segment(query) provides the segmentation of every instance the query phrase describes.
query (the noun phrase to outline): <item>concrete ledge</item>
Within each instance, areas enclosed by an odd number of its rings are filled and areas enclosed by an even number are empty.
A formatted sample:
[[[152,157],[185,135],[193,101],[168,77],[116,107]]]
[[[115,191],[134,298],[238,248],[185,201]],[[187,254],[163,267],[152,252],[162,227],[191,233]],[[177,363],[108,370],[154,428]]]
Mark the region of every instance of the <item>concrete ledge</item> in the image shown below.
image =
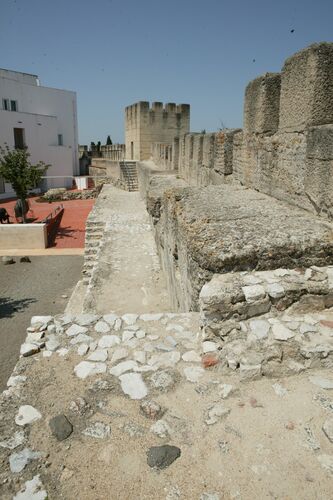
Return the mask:
[[[9,249],[43,249],[47,247],[47,225],[42,223],[40,224],[4,224],[0,225],[0,250]]]

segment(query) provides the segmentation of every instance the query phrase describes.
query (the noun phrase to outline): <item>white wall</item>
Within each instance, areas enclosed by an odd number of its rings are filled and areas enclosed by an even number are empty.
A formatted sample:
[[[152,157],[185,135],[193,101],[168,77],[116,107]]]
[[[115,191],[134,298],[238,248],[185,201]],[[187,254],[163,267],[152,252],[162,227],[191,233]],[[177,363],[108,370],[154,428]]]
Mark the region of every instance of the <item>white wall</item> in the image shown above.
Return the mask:
[[[27,84],[23,74],[20,82],[20,73],[15,73],[16,80],[3,77],[4,72],[0,69],[0,144],[7,142],[10,147],[14,147],[14,137],[13,128],[25,128],[25,142],[31,154],[31,161],[36,162],[40,160],[53,166],[46,173],[51,176],[70,176],[79,174],[78,153],[78,140],[76,96],[75,92],[53,89],[32,84]],[[17,101],[18,112],[2,110],[2,98]],[[67,180],[67,184],[59,180],[58,184],[55,179],[48,184],[53,186],[60,185],[71,185],[71,181]],[[63,146],[58,146],[58,133],[63,135]]]

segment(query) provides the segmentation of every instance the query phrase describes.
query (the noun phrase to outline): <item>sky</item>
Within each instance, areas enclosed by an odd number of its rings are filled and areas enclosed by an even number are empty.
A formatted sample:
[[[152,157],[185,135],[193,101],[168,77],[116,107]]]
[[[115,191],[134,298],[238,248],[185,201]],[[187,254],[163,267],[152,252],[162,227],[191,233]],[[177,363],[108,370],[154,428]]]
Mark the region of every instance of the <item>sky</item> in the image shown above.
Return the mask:
[[[215,131],[222,127],[242,127],[244,89],[248,82],[263,73],[281,71],[285,58],[316,41],[333,41],[333,0],[327,0],[173,0],[0,0],[0,67],[39,75],[42,85],[76,91],[78,107],[79,141],[83,145],[98,141],[105,143],[108,134],[114,142],[124,143],[124,107],[140,100],[185,103],[191,104],[191,131]]]

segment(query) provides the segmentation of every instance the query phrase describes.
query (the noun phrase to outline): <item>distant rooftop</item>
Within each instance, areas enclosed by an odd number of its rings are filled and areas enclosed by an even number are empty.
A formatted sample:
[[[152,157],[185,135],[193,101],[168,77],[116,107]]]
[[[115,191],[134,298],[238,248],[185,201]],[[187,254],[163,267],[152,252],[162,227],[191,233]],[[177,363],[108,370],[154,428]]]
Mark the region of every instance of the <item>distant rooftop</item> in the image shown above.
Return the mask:
[[[31,85],[35,85],[39,86],[40,84],[38,75],[11,70],[0,68],[0,77],[13,80],[18,82],[25,83]]]

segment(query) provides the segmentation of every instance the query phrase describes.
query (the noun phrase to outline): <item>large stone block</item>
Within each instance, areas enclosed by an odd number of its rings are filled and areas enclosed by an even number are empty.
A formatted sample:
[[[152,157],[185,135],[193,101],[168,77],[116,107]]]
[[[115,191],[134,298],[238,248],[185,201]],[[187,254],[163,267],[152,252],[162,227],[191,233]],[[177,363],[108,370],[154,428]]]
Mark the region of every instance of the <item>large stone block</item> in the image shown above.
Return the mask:
[[[280,108],[280,114],[279,129],[282,131],[292,132],[305,130],[307,126],[321,125],[333,123],[333,43],[320,43],[311,45],[311,46],[295,54],[286,61],[282,70]]]
[[[169,277],[169,289],[171,297],[176,297],[178,302],[173,305],[182,310],[196,310],[198,306],[198,297],[202,287],[211,277],[213,273],[225,273],[255,269],[260,270],[275,269],[279,267],[307,267],[313,265],[326,265],[333,262],[333,225],[305,211],[255,191],[236,186],[210,186],[203,188],[170,189],[162,198],[158,222],[155,227],[157,243]]]
[[[281,78],[280,73],[267,73],[250,82],[246,88],[244,106],[244,133],[268,134],[272,134],[278,129],[279,119],[280,90]]]
[[[304,191],[305,195],[309,200],[318,214],[327,216],[332,219],[333,217],[333,125],[323,125],[325,126],[312,127],[307,131],[306,168],[306,173],[304,183]]]

